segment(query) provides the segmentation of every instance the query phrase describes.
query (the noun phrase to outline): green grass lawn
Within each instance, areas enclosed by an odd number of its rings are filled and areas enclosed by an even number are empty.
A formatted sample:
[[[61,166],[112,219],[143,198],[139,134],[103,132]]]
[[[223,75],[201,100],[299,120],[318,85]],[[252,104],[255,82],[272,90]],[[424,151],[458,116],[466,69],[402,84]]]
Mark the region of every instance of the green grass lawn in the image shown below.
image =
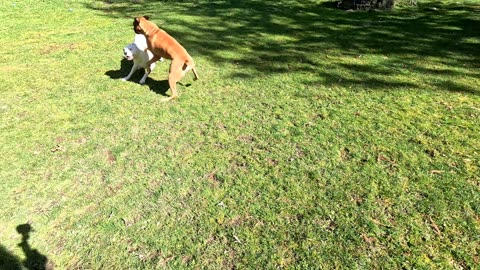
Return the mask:
[[[348,12],[333,8],[330,1],[257,0],[239,1],[175,1],[1,0],[0,5],[0,154],[0,270],[46,265],[48,269],[333,269],[476,269],[480,263],[480,1],[419,1],[419,7],[400,6],[392,12]],[[171,94],[167,84],[168,62],[159,63],[144,85],[138,85],[141,71],[129,82],[121,82],[133,64],[122,59],[122,48],[133,40],[132,17],[149,14],[151,20],[175,37],[195,59],[200,80],[194,81],[190,72],[178,87],[180,98],[166,103],[160,100]]]

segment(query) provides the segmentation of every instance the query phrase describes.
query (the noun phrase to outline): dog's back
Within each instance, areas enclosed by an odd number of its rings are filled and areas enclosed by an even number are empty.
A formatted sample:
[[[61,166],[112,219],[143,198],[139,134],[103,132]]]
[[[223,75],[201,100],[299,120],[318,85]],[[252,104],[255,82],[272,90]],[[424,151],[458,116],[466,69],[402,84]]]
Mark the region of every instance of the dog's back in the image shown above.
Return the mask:
[[[145,36],[141,34],[136,34],[134,38],[134,42],[131,44],[135,47],[133,54],[134,61],[135,63],[143,68],[146,68],[147,66],[148,61],[153,58],[153,54],[148,50],[147,43]]]
[[[147,42],[145,36],[141,34],[135,34],[134,41],[133,43],[137,46],[137,48],[143,51],[147,50]]]

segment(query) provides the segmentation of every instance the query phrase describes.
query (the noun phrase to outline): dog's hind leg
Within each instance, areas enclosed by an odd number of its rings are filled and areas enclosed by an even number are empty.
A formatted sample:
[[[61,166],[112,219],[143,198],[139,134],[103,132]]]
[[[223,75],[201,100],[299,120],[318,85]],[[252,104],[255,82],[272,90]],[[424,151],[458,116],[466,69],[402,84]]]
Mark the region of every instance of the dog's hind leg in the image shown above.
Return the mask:
[[[170,70],[168,78],[169,85],[172,92],[171,96],[163,100],[163,101],[167,101],[178,97],[177,89],[176,88],[176,83],[183,77],[184,73],[183,66],[184,66],[184,62],[179,60],[172,60],[170,67]]]

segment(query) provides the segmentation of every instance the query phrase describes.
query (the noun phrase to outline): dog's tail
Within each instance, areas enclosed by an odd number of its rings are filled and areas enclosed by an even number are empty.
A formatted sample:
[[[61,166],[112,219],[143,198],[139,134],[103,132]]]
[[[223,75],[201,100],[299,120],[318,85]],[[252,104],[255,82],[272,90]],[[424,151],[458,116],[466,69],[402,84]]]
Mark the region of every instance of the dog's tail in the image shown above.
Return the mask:
[[[194,74],[195,78],[195,80],[198,80],[199,78],[198,73],[197,73],[193,63],[193,61],[191,61],[187,60],[184,64],[183,68],[184,72],[189,72],[187,71],[192,70]]]
[[[197,80],[199,79],[199,77],[196,71],[195,67],[193,67],[192,70],[193,74],[194,72],[195,80]]]

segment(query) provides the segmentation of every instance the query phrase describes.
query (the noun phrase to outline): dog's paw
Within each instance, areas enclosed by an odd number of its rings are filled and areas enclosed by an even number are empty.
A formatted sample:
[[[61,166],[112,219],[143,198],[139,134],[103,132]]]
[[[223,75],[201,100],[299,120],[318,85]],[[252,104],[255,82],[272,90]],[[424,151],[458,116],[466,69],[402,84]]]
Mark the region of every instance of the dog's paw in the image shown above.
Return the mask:
[[[140,79],[139,84],[144,85],[146,82],[146,80],[141,80]]]
[[[126,78],[122,78],[121,81],[128,81],[129,78],[125,77]]]
[[[172,94],[172,96],[164,98],[159,101],[164,102],[168,102],[168,101],[176,99],[178,96],[178,95],[173,96]]]

